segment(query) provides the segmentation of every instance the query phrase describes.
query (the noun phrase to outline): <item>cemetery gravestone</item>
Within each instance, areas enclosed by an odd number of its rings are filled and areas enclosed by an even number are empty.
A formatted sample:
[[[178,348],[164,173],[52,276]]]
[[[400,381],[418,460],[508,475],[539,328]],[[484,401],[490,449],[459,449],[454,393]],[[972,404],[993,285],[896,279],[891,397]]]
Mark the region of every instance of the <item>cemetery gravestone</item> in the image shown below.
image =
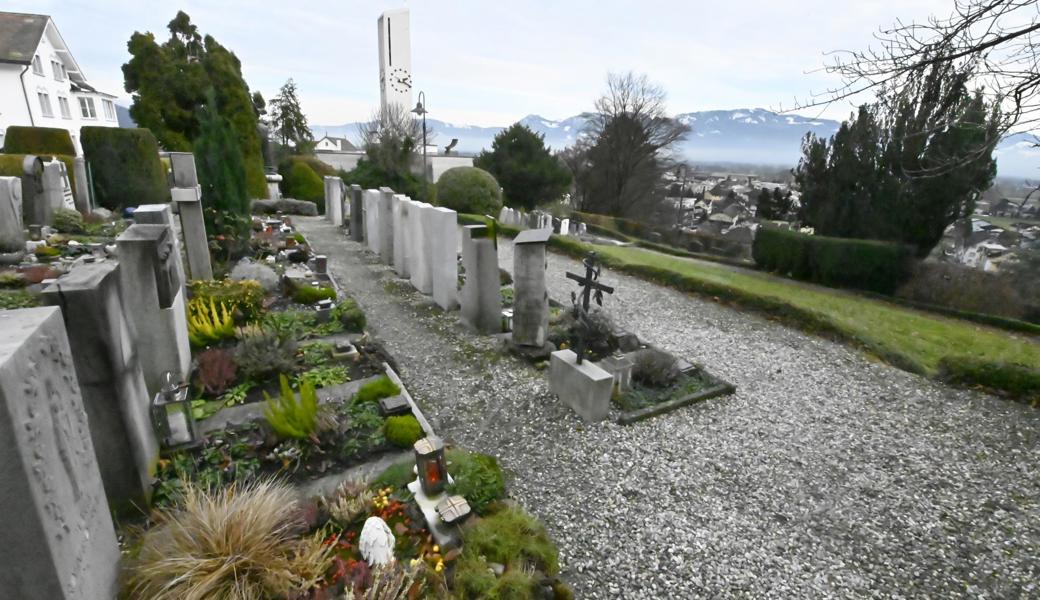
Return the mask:
[[[146,385],[150,396],[154,396],[162,387],[163,374],[171,371],[177,381],[183,381],[188,375],[191,356],[187,330],[185,301],[175,264],[180,259],[173,251],[173,234],[168,226],[135,224],[117,237],[121,287],[125,311],[130,317],[132,331],[141,353]]]
[[[41,158],[33,155],[28,155],[23,158],[22,185],[22,221],[24,226],[49,224],[52,216],[52,209],[44,193],[44,177],[45,171],[44,164]]]
[[[25,237],[22,218],[22,183],[19,177],[0,177],[0,253],[25,251]]]
[[[188,264],[188,268],[192,279],[213,279],[213,273],[208,240],[205,227],[205,220],[201,202],[200,187],[193,188],[173,188],[171,192],[174,205],[179,215]]]
[[[178,188],[194,188],[199,186],[196,167],[193,153],[187,152],[168,152],[171,163],[171,168],[173,180],[171,187]]]
[[[363,192],[360,186],[353,183],[350,187],[350,231],[351,239],[357,242],[365,241],[363,220],[365,213],[363,197]]]
[[[497,251],[494,240],[490,238],[488,228],[482,225],[468,225],[463,228],[462,259],[465,277],[460,299],[462,318],[471,326],[482,333],[492,334],[501,332],[501,299]]]
[[[120,295],[118,263],[106,262],[80,265],[44,290],[43,299],[47,304],[61,308],[73,354],[75,372],[78,379],[104,487],[110,506],[118,512],[128,511],[134,506],[147,506],[151,494],[152,468],[158,458],[158,446],[149,417],[150,401],[136,347],[132,342]]]
[[[429,204],[413,201],[411,208],[411,217],[408,223],[411,254],[410,255],[409,274],[412,285],[420,292],[427,295],[432,294],[432,266],[430,260],[431,244],[426,235],[427,231],[424,225],[427,211],[433,207]]]
[[[379,253],[383,263],[387,265],[393,265],[394,232],[393,227],[393,210],[392,205],[394,193],[393,190],[387,187],[382,187],[379,192],[378,205]]]
[[[171,232],[175,231],[173,227],[173,217],[170,205],[164,204],[149,204],[138,206],[133,215],[134,222],[140,224],[157,225],[161,225],[169,227]],[[174,261],[174,266],[177,270],[177,277],[183,286],[186,282],[185,273],[180,269],[183,269],[183,264],[181,260]],[[180,240],[175,236],[172,236],[173,251],[179,258],[181,255]]]
[[[564,218],[566,219],[561,219],[560,225],[560,229],[559,234],[566,236],[570,234],[570,219]]]
[[[378,254],[380,249],[380,244],[379,235],[380,231],[378,218],[379,214],[379,205],[381,193],[377,190],[370,189],[364,191],[364,237],[370,251]]]
[[[326,219],[336,226],[341,226],[343,222],[342,208],[343,182],[339,177],[333,176],[325,176],[324,180],[325,190],[325,203]]]
[[[409,278],[409,260],[411,251],[409,233],[409,221],[412,216],[410,212],[412,208],[412,202],[405,195],[396,194],[393,199],[393,205],[392,209],[393,215],[394,243],[393,258],[394,270],[400,278]]]
[[[427,213],[429,226],[426,235],[431,240],[430,261],[432,268],[432,291],[435,302],[444,310],[452,310],[458,306],[458,232],[456,212],[447,208],[434,206]]]
[[[605,419],[608,415],[614,379],[611,374],[590,361],[578,362],[578,357],[572,350],[566,349],[551,353],[549,378],[551,391],[555,394],[568,406],[586,421],[593,422]]]
[[[547,266],[546,243],[553,232],[549,229],[523,231],[514,239],[514,254],[513,269],[514,293],[512,341],[515,345],[541,347],[545,346],[549,320],[548,294],[546,283],[546,270]]]
[[[93,203],[90,194],[89,180],[87,175],[86,162],[83,157],[75,157],[73,165],[75,187],[75,199],[76,209],[83,214],[91,214],[93,207]]]
[[[41,307],[11,311],[0,311],[0,457],[0,481],[4,482],[0,499],[0,528],[4,539],[0,547],[0,596],[25,600],[92,600],[116,597],[120,554],[104,493],[61,313],[57,307]]]

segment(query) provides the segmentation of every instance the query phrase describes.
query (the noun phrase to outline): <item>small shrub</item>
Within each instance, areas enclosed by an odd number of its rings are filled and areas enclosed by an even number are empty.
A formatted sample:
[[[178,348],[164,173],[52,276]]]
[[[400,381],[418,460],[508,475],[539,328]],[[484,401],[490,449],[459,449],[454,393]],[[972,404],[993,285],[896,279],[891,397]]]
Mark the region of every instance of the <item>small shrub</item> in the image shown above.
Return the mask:
[[[593,308],[585,317],[585,322],[589,328],[584,329],[572,310],[567,322],[568,332],[568,342],[571,347],[577,347],[580,335],[584,336],[585,349],[588,354],[595,358],[601,358],[609,355],[617,349],[614,324],[608,313],[599,308]]]
[[[401,393],[401,388],[388,377],[384,376],[364,385],[358,390],[353,399],[353,404],[374,403],[383,398],[395,396]]]
[[[235,360],[244,376],[251,379],[260,380],[273,373],[292,373],[297,367],[297,345],[294,339],[280,336],[273,330],[253,326],[243,330],[241,334],[242,339],[236,351]]]
[[[231,312],[226,304],[211,299],[207,302],[194,297],[189,303],[188,316],[188,331],[190,343],[197,347],[202,347],[234,338],[236,334],[234,321]]]
[[[364,331],[366,324],[366,315],[353,299],[347,298],[340,302],[333,310],[332,317],[340,322],[346,331],[359,333]]]
[[[325,498],[324,501],[333,520],[343,527],[349,527],[361,516],[365,514],[370,507],[375,494],[365,482],[348,480],[341,483],[330,498]]]
[[[61,255],[61,252],[59,248],[52,246],[41,245],[36,247],[34,251],[36,258],[42,261],[49,261],[53,260]]]
[[[284,169],[280,169],[283,180],[281,184],[281,190],[283,195],[288,198],[310,201],[315,203],[319,213],[323,211],[324,199],[324,183],[321,177],[306,163],[297,161],[291,161],[287,164],[283,164]]]
[[[24,289],[18,289],[16,290],[6,290],[0,291],[0,310],[9,310],[34,307],[42,305],[39,295],[28,290]]]
[[[294,302],[306,305],[311,305],[323,300],[336,298],[336,292],[334,288],[330,287],[316,287],[308,285],[301,285],[294,290],[293,295]]]
[[[261,262],[256,262],[247,258],[243,258],[232,269],[229,275],[229,280],[236,281],[254,281],[261,287],[264,292],[271,292],[277,290],[280,284],[280,278],[276,272],[269,266]],[[258,299],[257,308],[259,308],[259,302],[263,300],[262,293]],[[260,238],[254,238],[255,242]]]
[[[392,416],[387,418],[384,426],[384,434],[387,440],[394,445],[403,448],[411,448],[415,442],[424,437],[424,433],[422,428],[417,419],[411,414],[406,415]]]
[[[75,210],[61,207],[54,210],[53,217],[53,225],[58,232],[71,234],[80,233],[84,230],[84,222],[82,214]]]
[[[438,204],[462,213],[497,216],[502,209],[502,198],[500,186],[493,176],[486,171],[475,167],[454,167],[444,172],[438,180],[436,186],[436,196]]]
[[[264,409],[264,416],[274,432],[282,439],[307,439],[317,432],[319,424],[319,406],[316,391],[313,384],[305,380],[301,382],[299,397],[291,390],[288,378],[284,374],[279,376],[280,386],[280,396],[274,400],[265,392],[266,405]]]
[[[216,396],[220,395],[234,382],[237,370],[232,352],[228,349],[216,348],[201,352],[198,356],[198,373],[197,380],[198,386],[207,392]]]
[[[634,381],[648,387],[657,388],[664,388],[673,384],[679,376],[677,359],[669,353],[656,349],[651,348],[638,353],[633,366],[632,377]]]
[[[0,273],[0,289],[18,289],[26,287],[28,283],[24,275],[16,271],[5,271]]]
[[[450,494],[458,494],[465,497],[471,508],[477,515],[484,515],[491,503],[504,497],[505,493],[505,481],[502,471],[494,457],[488,455],[458,450],[451,450],[446,453],[449,464],[449,470],[454,482],[449,488]]]
[[[260,316],[263,310],[264,290],[258,281],[246,279],[240,280],[225,279],[221,280],[193,280],[188,284],[194,300],[206,303],[213,301],[225,305],[233,312],[240,312],[243,318],[248,321],[254,320]]]
[[[238,484],[216,491],[205,489],[194,483],[184,481],[179,508],[156,513],[157,524],[143,534],[137,555],[127,561],[124,589],[124,597],[169,600],[189,598],[223,598],[241,600],[252,598],[288,597],[307,592],[321,581],[333,562],[335,544],[323,544],[323,537],[299,538],[294,534],[299,529],[297,492],[287,484],[262,480],[247,484]]]

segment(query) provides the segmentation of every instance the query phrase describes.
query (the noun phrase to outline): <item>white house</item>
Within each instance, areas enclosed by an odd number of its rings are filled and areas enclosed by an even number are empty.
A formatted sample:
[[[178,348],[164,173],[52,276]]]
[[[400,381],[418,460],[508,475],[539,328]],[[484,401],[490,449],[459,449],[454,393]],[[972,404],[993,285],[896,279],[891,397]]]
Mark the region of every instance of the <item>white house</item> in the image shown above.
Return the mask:
[[[358,150],[350,141],[342,137],[331,137],[326,135],[315,142],[315,152],[354,152]]]
[[[2,146],[7,127],[12,125],[63,128],[69,130],[78,155],[83,153],[80,143],[80,127],[85,126],[103,126],[118,127],[114,96],[97,90],[89,84],[51,18],[46,15],[0,12],[0,144]]]

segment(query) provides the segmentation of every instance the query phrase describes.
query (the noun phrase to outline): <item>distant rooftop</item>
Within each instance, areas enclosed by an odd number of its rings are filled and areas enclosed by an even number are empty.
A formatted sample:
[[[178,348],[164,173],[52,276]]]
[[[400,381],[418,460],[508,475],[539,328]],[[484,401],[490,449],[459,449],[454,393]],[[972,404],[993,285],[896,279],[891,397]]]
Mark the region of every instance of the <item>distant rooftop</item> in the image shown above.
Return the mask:
[[[49,17],[45,15],[0,12],[0,62],[26,65],[30,64],[46,27]]]

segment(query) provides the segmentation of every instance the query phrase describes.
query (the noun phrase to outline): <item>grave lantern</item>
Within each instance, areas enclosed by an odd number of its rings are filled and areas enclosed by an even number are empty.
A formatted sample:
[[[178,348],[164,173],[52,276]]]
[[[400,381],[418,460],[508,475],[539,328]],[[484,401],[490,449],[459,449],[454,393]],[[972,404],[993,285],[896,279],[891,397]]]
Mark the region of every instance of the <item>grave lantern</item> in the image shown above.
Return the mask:
[[[428,436],[415,442],[414,447],[418,476],[422,490],[428,496],[436,496],[443,492],[447,483],[447,474],[443,441],[438,436]]]
[[[199,435],[188,393],[188,385],[184,383],[174,384],[172,373],[167,372],[164,377],[164,383],[162,389],[156,395],[151,406],[151,416],[153,426],[164,449],[178,449],[196,446],[199,442]]]

